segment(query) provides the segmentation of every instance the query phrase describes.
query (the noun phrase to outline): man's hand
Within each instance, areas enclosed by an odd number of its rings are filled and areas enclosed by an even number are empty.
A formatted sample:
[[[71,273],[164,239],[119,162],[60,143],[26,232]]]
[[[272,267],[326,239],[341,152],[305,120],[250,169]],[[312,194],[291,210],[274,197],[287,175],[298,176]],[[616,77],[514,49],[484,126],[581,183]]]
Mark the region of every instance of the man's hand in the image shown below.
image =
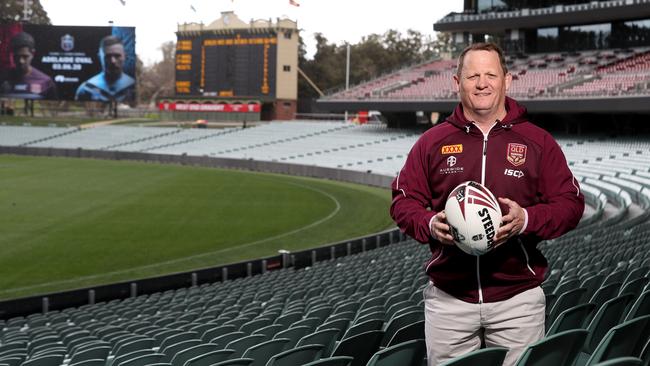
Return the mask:
[[[496,247],[504,243],[510,238],[519,234],[523,228],[525,221],[525,211],[518,203],[507,198],[503,198],[499,197],[498,200],[503,204],[507,205],[509,209],[508,213],[502,217],[502,226],[497,231],[495,239],[495,247]]]
[[[430,230],[434,238],[443,244],[448,245],[455,245],[452,235],[450,233],[450,229],[447,223],[446,218],[446,214],[442,211],[436,214],[431,222],[431,226]]]

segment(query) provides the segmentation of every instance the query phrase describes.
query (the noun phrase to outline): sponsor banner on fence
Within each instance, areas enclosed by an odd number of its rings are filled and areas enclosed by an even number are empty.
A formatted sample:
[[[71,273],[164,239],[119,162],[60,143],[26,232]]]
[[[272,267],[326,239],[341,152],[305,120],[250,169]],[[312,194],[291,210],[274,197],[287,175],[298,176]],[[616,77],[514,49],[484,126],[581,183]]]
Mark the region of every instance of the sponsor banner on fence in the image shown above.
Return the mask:
[[[222,112],[257,113],[261,111],[261,104],[216,104],[202,103],[198,104],[182,103],[159,103],[159,110],[164,111],[202,112]]]

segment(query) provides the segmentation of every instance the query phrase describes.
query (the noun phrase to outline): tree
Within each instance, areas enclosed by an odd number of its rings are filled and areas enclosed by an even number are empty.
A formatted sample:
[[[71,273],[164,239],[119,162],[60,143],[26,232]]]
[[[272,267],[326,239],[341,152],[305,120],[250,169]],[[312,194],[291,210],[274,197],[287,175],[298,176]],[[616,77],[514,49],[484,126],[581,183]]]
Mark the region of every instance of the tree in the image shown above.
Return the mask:
[[[363,37],[360,42],[351,46],[351,58],[350,81],[352,85],[375,78],[381,75],[409,65],[422,62],[440,55],[436,48],[436,43],[431,36],[425,36],[418,31],[410,30],[403,34],[395,30],[389,30],[382,35],[373,34]],[[312,60],[307,60],[304,56],[304,47],[299,58],[299,67],[323,90],[341,89],[345,84],[345,77],[347,44],[338,45],[330,43],[322,34],[318,33],[314,35],[316,42],[316,52]],[[299,81],[299,98],[311,98],[319,96],[305,81]]]
[[[154,104],[158,97],[169,96],[174,96],[175,68],[175,53],[176,47],[174,41],[170,41],[162,44],[160,48],[164,59],[149,66],[144,66],[141,60],[138,59],[137,70],[138,95],[139,103]]]
[[[40,0],[20,0],[16,1],[6,0],[2,0],[0,3],[0,23],[10,23],[24,20],[25,23],[50,25],[51,22],[46,12],[40,2]],[[24,19],[25,1],[28,1],[27,9],[31,12],[26,20]]]

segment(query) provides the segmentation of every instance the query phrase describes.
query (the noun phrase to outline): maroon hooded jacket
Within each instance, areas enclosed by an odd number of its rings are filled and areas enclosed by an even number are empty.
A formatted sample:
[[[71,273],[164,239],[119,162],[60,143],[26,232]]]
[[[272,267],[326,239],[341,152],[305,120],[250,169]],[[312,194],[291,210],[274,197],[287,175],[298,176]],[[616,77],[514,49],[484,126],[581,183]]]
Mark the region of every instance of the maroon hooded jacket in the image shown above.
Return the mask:
[[[429,244],[432,256],[426,267],[426,272],[437,287],[461,300],[472,303],[501,301],[541,284],[548,266],[546,259],[536,247],[541,240],[555,238],[574,228],[578,223],[584,211],[584,198],[559,146],[549,133],[527,121],[525,108],[510,98],[506,98],[507,117],[496,123],[485,137],[478,127],[464,117],[462,106],[458,106],[447,120],[424,133],[412,148],[403,167],[392,184],[393,199],[390,211],[392,217],[403,232],[420,242]],[[495,196],[514,200],[527,211],[527,223],[522,233],[491,251],[479,257],[468,255],[455,246],[443,245],[432,237],[429,225],[433,216],[444,208],[446,200],[451,190],[459,184],[469,180],[480,182],[489,188]],[[502,205],[502,212],[506,215],[508,208]]]

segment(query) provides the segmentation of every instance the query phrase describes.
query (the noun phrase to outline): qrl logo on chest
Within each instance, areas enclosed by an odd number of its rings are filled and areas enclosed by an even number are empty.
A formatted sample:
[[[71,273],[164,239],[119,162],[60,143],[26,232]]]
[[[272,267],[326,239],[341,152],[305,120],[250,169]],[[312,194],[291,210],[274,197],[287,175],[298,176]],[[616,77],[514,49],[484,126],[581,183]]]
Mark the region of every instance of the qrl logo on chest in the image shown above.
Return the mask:
[[[524,164],[526,159],[527,147],[526,145],[514,143],[509,143],[507,146],[507,161],[509,162],[514,166],[519,166]]]

